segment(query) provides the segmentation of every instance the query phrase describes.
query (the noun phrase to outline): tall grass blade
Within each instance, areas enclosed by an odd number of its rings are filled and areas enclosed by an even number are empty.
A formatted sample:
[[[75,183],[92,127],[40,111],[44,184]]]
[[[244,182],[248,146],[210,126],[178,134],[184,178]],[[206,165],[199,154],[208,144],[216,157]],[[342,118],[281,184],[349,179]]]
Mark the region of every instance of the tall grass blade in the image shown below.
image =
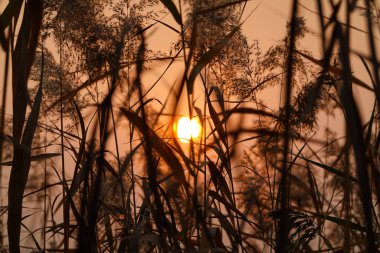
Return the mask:
[[[180,14],[176,6],[173,2],[172,0],[160,0],[166,7],[170,12],[174,18],[176,22],[180,25],[182,25],[182,19]]]
[[[6,38],[5,33],[5,29],[12,24],[12,19],[17,16],[20,9],[22,5],[22,1],[10,1],[0,16],[0,43],[3,50],[7,52],[8,50],[8,44],[9,38]]]
[[[288,189],[290,181],[287,174],[291,174],[287,168],[288,153],[290,140],[290,117],[293,74],[293,67],[294,61],[296,33],[296,20],[298,8],[298,1],[294,0],[292,4],[292,11],[290,24],[289,45],[287,58],[286,75],[286,83],[284,88],[285,106],[285,121],[283,141],[282,166],[282,174],[280,182],[279,189],[282,189],[281,193],[279,209],[279,224],[276,241],[276,252],[280,253],[288,251],[289,243],[289,232],[290,228],[289,223],[289,202]]]
[[[44,154],[40,154],[34,155],[30,157],[30,161],[43,161],[43,160],[59,156],[62,155],[59,153],[46,153]],[[3,166],[11,166],[13,165],[13,161],[7,161],[0,164]]]
[[[197,62],[190,72],[187,84],[187,88],[188,94],[192,94],[193,90],[194,83],[196,78],[205,66],[217,56],[223,48],[227,46],[234,34],[238,32],[240,28],[240,25],[236,27],[227,35],[222,40],[218,42],[201,57]]]
[[[170,167],[177,175],[179,180],[183,185],[187,186],[188,184],[186,180],[182,166],[178,159],[173,152],[169,147],[162,139],[158,137],[156,133],[151,129],[146,124],[138,115],[123,108],[121,108],[122,113],[141,131],[145,128],[147,136],[144,136],[151,142],[153,147],[160,155]]]
[[[27,1],[25,8],[23,18],[13,57],[13,130],[13,137],[15,140],[13,156],[13,163],[9,181],[8,198],[8,232],[9,248],[12,253],[20,253],[19,245],[20,241],[21,222],[22,210],[23,196],[27,181],[30,166],[31,146],[37,125],[42,97],[42,74],[37,94],[30,115],[26,124],[24,134],[22,135],[28,98],[27,89],[27,82],[31,66],[32,65],[39,35],[40,26],[42,21],[42,3],[38,0]]]

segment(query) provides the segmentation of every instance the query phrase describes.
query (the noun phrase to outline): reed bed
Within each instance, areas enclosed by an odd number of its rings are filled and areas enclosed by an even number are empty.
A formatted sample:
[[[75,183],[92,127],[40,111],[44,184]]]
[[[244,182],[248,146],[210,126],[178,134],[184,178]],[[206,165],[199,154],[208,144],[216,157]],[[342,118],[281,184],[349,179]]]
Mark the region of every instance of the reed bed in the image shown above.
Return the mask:
[[[257,40],[251,45],[241,28],[253,13],[247,13],[247,6],[254,0],[142,0],[81,0],[61,1],[28,0],[7,2],[0,16],[0,41],[3,66],[2,87],[0,162],[0,252],[267,252],[379,252],[380,179],[379,162],[379,114],[380,84],[378,52],[380,20],[378,3],[373,0],[351,1],[314,1],[315,11],[309,9],[299,0],[288,1],[292,5],[288,23],[284,25],[283,38],[264,51]],[[155,51],[149,46],[156,27],[163,27],[178,37],[168,52]],[[198,120],[202,130],[199,136],[184,141],[177,135],[178,119],[183,114]],[[312,32],[318,38],[320,55],[313,55],[309,49],[302,47],[303,38]],[[373,100],[369,119],[364,118],[369,107],[358,105],[357,89],[365,90]],[[261,97],[267,90],[280,92],[279,107],[271,107]],[[352,42],[353,33],[365,34],[366,54],[356,51]],[[302,8],[319,17],[317,27],[307,27],[305,18],[300,15]],[[334,115],[343,115],[342,131],[332,123],[324,126],[320,119],[334,120]],[[155,81],[148,82],[146,77],[155,76],[152,69],[157,63],[165,67]],[[358,64],[365,69],[370,81],[352,71]],[[365,29],[357,27],[354,21],[359,17],[366,21]],[[178,70],[176,79],[170,76],[173,69]],[[161,97],[165,84],[168,91],[166,97]],[[172,80],[168,88],[164,78]]]

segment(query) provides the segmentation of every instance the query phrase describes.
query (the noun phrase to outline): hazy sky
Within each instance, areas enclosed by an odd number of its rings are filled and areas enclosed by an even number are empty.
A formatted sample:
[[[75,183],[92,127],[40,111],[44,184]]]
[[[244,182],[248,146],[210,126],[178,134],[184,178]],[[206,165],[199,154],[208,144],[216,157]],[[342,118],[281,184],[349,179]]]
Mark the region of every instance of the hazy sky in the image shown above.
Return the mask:
[[[241,28],[251,44],[254,40],[258,40],[261,46],[264,51],[274,44],[284,36],[286,23],[289,19],[291,14],[292,0],[264,0],[260,1],[256,0],[252,0],[248,2],[242,19],[247,19]],[[310,31],[302,41],[301,46],[306,49],[312,52],[315,58],[319,58],[321,54],[321,46],[318,38],[319,34],[315,34],[319,26],[319,19],[317,15],[313,13],[317,8],[314,1],[304,0],[299,7],[299,14],[306,18],[307,25]],[[155,49],[160,49],[164,51],[170,48],[171,43],[176,41],[178,35],[166,27],[162,26],[157,28],[147,37],[148,47]],[[362,105],[363,111],[365,118],[369,118],[373,102],[373,94],[360,88],[354,87],[357,102]],[[358,31],[352,30],[351,35],[352,48],[357,51],[368,55],[368,48],[367,35]],[[352,68],[355,76],[370,84],[370,79],[364,67],[359,58],[353,54],[352,59],[353,64]],[[180,69],[174,68],[157,89],[162,90],[163,87],[170,87],[173,83],[176,77],[180,75]],[[360,29],[366,29],[366,22],[365,17],[360,16],[358,11],[351,21],[352,25]],[[161,72],[165,64],[159,63],[152,68],[149,73],[154,73],[157,75]],[[176,26],[171,17],[167,16],[164,21]],[[263,94],[264,98],[268,98],[268,96],[273,96],[273,92],[269,91],[267,95],[264,91]],[[275,98],[269,98],[268,101],[279,101]],[[379,40],[377,40],[378,47],[380,50]],[[379,37],[378,30],[375,36]],[[328,0],[324,4],[328,6]],[[326,14],[329,14],[326,7]]]
[[[264,50],[273,45],[284,36],[286,23],[290,17],[292,0],[251,0],[247,4],[243,18],[246,20],[242,27],[244,33],[251,44],[256,38]],[[157,25],[153,31],[150,31],[147,37],[148,49],[167,51],[173,43],[177,40],[178,36],[176,33],[161,25]],[[313,35],[318,24],[318,16],[301,6],[298,11],[307,19],[307,25],[311,31],[302,42],[302,46],[312,52],[315,58],[319,58],[320,52],[320,43],[318,39],[318,34]],[[162,100],[168,94],[162,91],[171,86],[182,73],[180,66],[174,66],[162,80],[158,86],[152,92],[153,96],[159,95]],[[365,117],[369,117],[373,101],[372,94],[354,87],[357,100],[362,106]],[[368,48],[367,35],[356,31],[352,31],[352,44],[354,49],[365,54]],[[167,63],[158,62],[152,65],[148,75],[145,75],[146,79],[145,85],[149,87],[162,72]],[[370,80],[363,65],[357,56],[352,57],[354,74],[370,84]],[[365,29],[365,18],[358,15],[352,21],[353,25],[359,28]],[[312,10],[316,10],[315,1],[304,0],[299,3]],[[264,91],[262,96],[269,101],[277,101],[279,100],[270,96],[277,95],[270,91],[266,93]],[[169,14],[164,21],[176,26]],[[0,67],[4,62],[4,53],[0,51]],[[3,72],[4,68],[0,68],[0,80],[3,80]],[[1,0],[0,9],[4,8],[6,2]],[[380,37],[377,30],[376,37]]]

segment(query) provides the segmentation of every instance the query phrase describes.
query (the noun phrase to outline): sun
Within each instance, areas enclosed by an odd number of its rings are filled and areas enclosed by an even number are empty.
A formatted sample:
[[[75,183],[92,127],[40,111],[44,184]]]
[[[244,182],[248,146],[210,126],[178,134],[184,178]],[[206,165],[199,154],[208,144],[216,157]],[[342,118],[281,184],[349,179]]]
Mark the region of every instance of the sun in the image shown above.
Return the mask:
[[[191,119],[188,117],[181,117],[177,122],[175,128],[175,130],[176,134],[180,141],[187,143],[192,139],[192,140],[196,140],[200,138],[201,132],[202,127],[198,117],[195,117]]]

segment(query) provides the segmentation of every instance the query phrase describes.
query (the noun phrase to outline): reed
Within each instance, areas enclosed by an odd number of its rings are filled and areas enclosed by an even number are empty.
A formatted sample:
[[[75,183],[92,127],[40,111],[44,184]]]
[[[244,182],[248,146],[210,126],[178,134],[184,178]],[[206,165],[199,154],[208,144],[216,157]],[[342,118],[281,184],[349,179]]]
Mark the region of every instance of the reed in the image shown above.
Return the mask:
[[[297,0],[289,1],[292,6],[289,22],[284,25],[283,38],[264,51],[257,40],[251,46],[242,30],[244,16],[255,15],[255,11],[247,13],[248,0],[184,0],[105,1],[95,0],[50,1],[29,0],[25,1],[10,1],[0,15],[0,55],[5,60],[2,90],[0,157],[1,208],[0,213],[0,252],[344,252],[379,252],[379,200],[380,196],[379,147],[380,143],[378,105],[380,94],[377,52],[380,18],[376,1],[316,1],[315,12]],[[183,112],[198,119],[203,129],[200,135],[184,142],[179,139],[173,126]],[[178,35],[169,52],[157,52],[150,48],[150,37],[159,25]],[[367,107],[358,104],[357,88],[365,90],[374,100],[369,119],[364,118]],[[163,80],[174,68],[182,71],[171,85],[164,100],[155,93],[165,85]],[[302,41],[312,31],[319,41],[320,55],[314,56],[311,48],[302,48]],[[351,39],[357,32],[365,35],[369,56],[356,51]],[[267,104],[262,94],[269,90],[279,91],[281,95],[278,108]],[[306,19],[300,16],[301,10],[318,17],[318,27],[307,27]],[[333,122],[334,115],[342,115],[345,133],[321,119]],[[162,74],[150,85],[146,77],[153,76],[156,62],[165,67]],[[352,72],[357,67],[364,68],[371,82]],[[359,18],[365,19],[366,28],[358,28],[354,22]]]

